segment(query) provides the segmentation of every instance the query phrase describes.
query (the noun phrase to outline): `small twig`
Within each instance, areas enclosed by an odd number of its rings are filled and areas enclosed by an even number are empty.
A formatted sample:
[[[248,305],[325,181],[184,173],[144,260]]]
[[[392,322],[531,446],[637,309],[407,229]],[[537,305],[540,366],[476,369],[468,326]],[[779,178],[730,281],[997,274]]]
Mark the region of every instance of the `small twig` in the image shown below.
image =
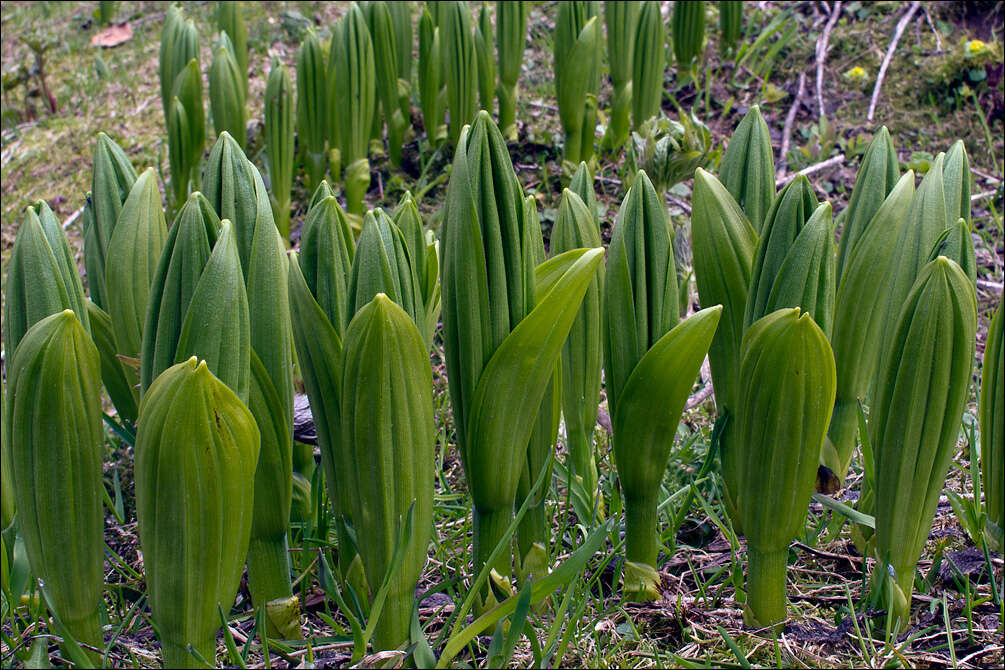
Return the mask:
[[[840,164],[844,162],[846,158],[844,154],[839,154],[819,163],[807,167],[789,176],[776,179],[776,187],[780,187],[786,184],[793,179],[801,175],[809,175]]]
[[[669,203],[681,208],[683,210],[688,214],[690,214],[692,210],[691,205],[676,197],[667,193],[666,199]]]
[[[787,114],[783,129],[783,133],[779,159],[780,167],[778,178],[783,178],[787,170],[787,155],[789,150],[794,122],[805,91],[805,87],[806,75],[804,70],[799,76],[797,90],[795,98]]]
[[[828,49],[829,36],[840,15],[842,6],[842,2],[838,0],[833,5],[830,12],[830,16],[822,34],[818,40],[816,46],[816,89],[818,109],[818,117],[824,116],[825,112],[823,100],[823,87],[824,65]]]
[[[1005,285],[999,282],[993,282],[989,280],[977,279],[976,284],[977,288],[981,289],[994,294],[1002,294],[1005,289]]]
[[[907,25],[910,21],[921,5],[920,0],[914,0],[905,14],[898,23],[892,40],[880,68],[874,88],[867,116],[867,122],[871,124],[873,122],[875,110],[884,77],[894,54],[898,43]]]
[[[922,7],[922,9],[924,16],[936,39],[936,53],[939,54],[943,52],[941,38],[938,31],[933,24],[931,17],[926,7]]]
[[[84,209],[83,205],[77,210],[73,213],[70,216],[64,223],[62,227],[64,231],[68,229],[81,215]]]
[[[981,177],[993,183],[1001,183],[1001,179],[985,172],[984,172],[977,168],[971,166],[971,171]]]
[[[971,201],[974,202],[987,197],[991,197],[997,194],[999,190],[991,190],[993,191],[988,191],[972,195],[971,197]]]
[[[700,376],[704,384],[702,388],[689,397],[685,407],[685,411],[692,409],[707,400],[712,394],[714,389],[711,378],[708,358],[707,355],[700,370]]]

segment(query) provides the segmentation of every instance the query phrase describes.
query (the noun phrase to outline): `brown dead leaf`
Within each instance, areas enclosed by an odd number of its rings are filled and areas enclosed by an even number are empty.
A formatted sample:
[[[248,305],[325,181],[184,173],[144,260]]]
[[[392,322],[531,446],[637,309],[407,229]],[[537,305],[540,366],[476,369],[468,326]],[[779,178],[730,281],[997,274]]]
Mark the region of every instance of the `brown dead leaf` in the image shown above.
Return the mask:
[[[104,48],[113,48],[122,44],[130,40],[134,34],[130,23],[124,23],[120,25],[113,25],[106,29],[94,35],[91,40],[92,46],[98,46]]]

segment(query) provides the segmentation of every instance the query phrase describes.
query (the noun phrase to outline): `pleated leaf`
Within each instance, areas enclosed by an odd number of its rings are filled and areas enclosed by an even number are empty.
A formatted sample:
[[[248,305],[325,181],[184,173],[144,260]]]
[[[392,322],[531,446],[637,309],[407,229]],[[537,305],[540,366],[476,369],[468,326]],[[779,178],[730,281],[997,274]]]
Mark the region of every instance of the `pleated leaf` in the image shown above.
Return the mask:
[[[231,388],[213,375],[206,364],[193,357],[166,370],[154,381],[141,403],[135,455],[137,515],[150,607],[161,640],[165,666],[179,667],[194,664],[186,646],[191,645],[207,660],[215,661],[215,639],[220,623],[218,608],[230,609],[236,596],[247,550],[253,515],[253,501],[246,489],[254,477],[259,453],[260,434],[252,414]]]
[[[739,382],[740,349],[744,330],[743,324],[748,289],[757,242],[757,235],[737,203],[717,178],[699,167],[695,174],[692,220],[693,260],[698,292],[703,308],[718,304],[723,305],[723,313],[709,350],[709,362],[716,394],[716,403],[720,410],[735,410],[738,401],[736,388]]]
[[[986,342],[981,380],[979,417],[980,421],[982,451],[981,456],[981,468],[987,520],[998,528],[990,527],[986,534],[990,537],[992,545],[997,544],[1000,552],[1002,547],[1002,529],[1005,522],[1003,518],[1005,502],[1005,318],[1000,304],[992,318]]]
[[[122,208],[108,248],[105,280],[108,304],[108,313],[112,321],[117,353],[132,358],[140,357],[150,289],[167,235],[167,231],[155,171],[148,167],[137,180]],[[126,376],[135,384],[139,382],[139,375],[132,371]]]
[[[90,203],[92,216],[89,223],[85,218],[84,233],[85,243],[84,258],[90,296],[102,309],[107,307],[104,288],[106,251],[120,211],[138,176],[122,149],[106,133],[99,133],[95,143]]]
[[[898,158],[888,130],[884,125],[872,139],[861,162],[844,219],[837,257],[837,274],[839,283],[850,255],[875,215],[900,178]]]
[[[11,443],[4,459],[4,469],[11,471],[20,532],[23,537],[32,574],[46,584],[56,614],[79,642],[103,646],[99,613],[102,604],[104,549],[103,534],[102,481],[103,439],[101,416],[99,355],[89,336],[71,310],[66,309],[41,319],[28,331],[8,362],[8,377],[3,419]]]
[[[643,3],[639,13],[636,36],[634,42],[634,56],[632,62],[632,89],[631,98],[633,127],[638,128],[647,120],[658,114],[661,108],[665,62],[665,38],[663,21],[658,3],[650,0]]]
[[[729,140],[720,165],[719,177],[722,183],[743,210],[756,232],[761,233],[764,222],[775,198],[775,171],[770,134],[759,108],[756,104],[745,115]]]
[[[142,349],[140,374],[142,389],[147,389],[157,375],[174,364],[178,340],[185,317],[189,310],[193,296],[220,235],[220,221],[211,205],[200,192],[191,195],[178,213],[166,239],[150,289]]]
[[[432,383],[430,363],[420,333],[410,317],[386,296],[380,294],[358,311],[347,328],[343,354],[341,388],[342,415],[341,448],[348,452],[351,469],[346,478],[354,482],[352,516],[364,569],[371,583],[380,583],[391,564],[399,529],[413,504],[413,533],[409,539],[403,563],[395,575],[375,633],[375,648],[393,648],[408,639],[416,583],[424,566],[432,527],[433,501],[434,426],[432,398],[428,391]]]
[[[942,256],[924,266],[899,312],[889,351],[881,362],[881,370],[870,415],[870,431],[875,461],[875,501],[877,569],[882,576],[885,564],[892,567],[901,597],[886,601],[895,619],[906,626],[914,581],[915,565],[929,535],[936,508],[956,446],[962,412],[966,401],[974,359],[977,313],[974,286],[956,263]]]
[[[672,247],[663,204],[644,171],[639,171],[619,210],[609,248],[605,284],[604,308],[605,338],[605,373],[608,401],[612,414],[616,412],[621,392],[635,367],[649,349],[678,322],[677,281]]]

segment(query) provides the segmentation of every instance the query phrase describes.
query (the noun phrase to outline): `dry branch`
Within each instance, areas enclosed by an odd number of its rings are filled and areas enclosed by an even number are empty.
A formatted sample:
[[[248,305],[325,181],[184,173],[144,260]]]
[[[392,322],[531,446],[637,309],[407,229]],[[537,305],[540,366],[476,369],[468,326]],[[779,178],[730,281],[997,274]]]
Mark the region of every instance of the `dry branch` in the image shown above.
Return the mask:
[[[818,117],[824,116],[825,112],[823,100],[823,71],[828,49],[829,36],[840,15],[843,3],[839,0],[834,3],[831,9],[828,21],[821,36],[816,43],[816,90],[818,110]]]
[[[867,122],[872,123],[874,117],[875,109],[885,74],[888,68],[899,41],[907,25],[910,21],[921,5],[920,0],[915,0],[910,6],[905,14],[898,23],[892,40],[880,68],[874,88],[867,116]]]
[[[843,163],[847,159],[843,153],[821,162],[809,166],[799,171],[788,176],[780,177],[776,179],[776,187],[783,186],[793,179],[801,175],[808,175]]]
[[[787,114],[783,130],[782,142],[780,149],[779,162],[781,166],[777,178],[779,179],[784,178],[787,170],[787,156],[791,140],[792,131],[795,118],[805,92],[805,86],[806,76],[805,72],[801,72],[799,76],[796,96]]]

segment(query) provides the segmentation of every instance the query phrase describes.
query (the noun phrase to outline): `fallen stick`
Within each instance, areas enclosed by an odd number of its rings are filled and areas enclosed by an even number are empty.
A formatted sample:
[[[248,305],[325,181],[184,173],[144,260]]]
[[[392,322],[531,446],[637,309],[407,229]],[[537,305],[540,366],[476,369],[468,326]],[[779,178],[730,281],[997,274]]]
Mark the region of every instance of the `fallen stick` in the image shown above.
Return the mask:
[[[898,43],[907,25],[910,21],[921,5],[920,0],[914,0],[905,14],[898,23],[892,40],[880,68],[874,88],[867,116],[867,122],[871,124],[874,118],[875,110],[881,88],[885,75],[896,49]]]
[[[842,163],[847,159],[843,153],[826,160],[807,167],[789,176],[776,179],[776,187],[780,187],[786,184],[793,179],[801,175],[808,175]]]
[[[816,45],[816,89],[818,109],[818,117],[824,116],[825,112],[823,100],[823,71],[828,49],[829,36],[840,15],[842,6],[842,2],[839,0],[834,3],[831,9],[829,18],[824,30]]]
[[[796,96],[787,114],[784,126],[779,158],[779,163],[781,167],[777,176],[778,179],[784,178],[787,170],[787,156],[791,140],[792,131],[795,118],[803,96],[805,92],[805,83],[806,77],[805,72],[801,72],[799,76]]]

